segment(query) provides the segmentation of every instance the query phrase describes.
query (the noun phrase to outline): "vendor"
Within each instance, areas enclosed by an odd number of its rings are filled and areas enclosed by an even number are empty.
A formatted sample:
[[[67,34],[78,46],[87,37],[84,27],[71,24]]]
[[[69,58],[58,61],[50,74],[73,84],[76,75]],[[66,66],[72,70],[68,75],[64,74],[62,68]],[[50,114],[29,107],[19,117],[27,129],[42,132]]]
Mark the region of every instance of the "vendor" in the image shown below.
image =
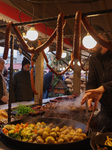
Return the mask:
[[[108,50],[108,49],[104,47],[99,44],[98,43],[94,50],[96,52],[92,55],[94,56],[91,56],[89,64],[89,70],[88,81],[86,87],[87,90],[86,93],[82,99],[81,104],[84,104],[87,100],[89,109],[94,110],[96,109],[99,102],[100,102],[101,106],[101,109],[99,113],[94,121],[94,123],[99,130],[103,129],[106,131],[112,131],[112,50]],[[103,39],[108,40],[108,36],[101,27],[97,26],[94,26],[94,28],[99,34]],[[94,106],[93,107],[92,102],[94,102]]]
[[[9,94],[8,93],[6,84],[5,79],[2,73],[4,66],[5,63],[3,59],[1,57],[0,60],[0,105],[3,104],[9,103],[8,102],[9,98]]]

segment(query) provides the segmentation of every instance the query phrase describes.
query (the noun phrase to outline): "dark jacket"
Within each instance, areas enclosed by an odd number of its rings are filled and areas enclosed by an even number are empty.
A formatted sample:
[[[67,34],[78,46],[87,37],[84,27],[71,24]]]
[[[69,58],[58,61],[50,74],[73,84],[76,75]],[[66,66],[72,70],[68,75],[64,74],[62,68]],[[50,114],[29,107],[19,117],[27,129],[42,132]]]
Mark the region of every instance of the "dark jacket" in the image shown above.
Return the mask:
[[[99,55],[95,56],[95,55],[90,58],[89,67],[89,72],[87,86],[86,85],[87,90],[90,89],[94,89],[99,87],[99,86],[103,85],[106,90],[106,92],[104,92],[102,97],[100,101],[101,105],[101,107],[105,109],[107,111],[112,114],[112,52],[110,49],[106,54],[102,55]]]
[[[44,75],[43,87],[43,91],[48,90],[51,88],[52,76],[53,73],[50,71],[48,73]]]
[[[32,100],[33,96],[33,92],[31,86],[30,74],[29,71],[26,71],[22,70],[14,74],[13,81],[13,90],[14,94],[13,92],[13,98],[16,100],[14,100],[15,102],[22,101],[28,101]]]
[[[1,74],[0,77],[0,106],[2,104],[6,104],[2,102],[1,99],[3,96],[3,84]]]

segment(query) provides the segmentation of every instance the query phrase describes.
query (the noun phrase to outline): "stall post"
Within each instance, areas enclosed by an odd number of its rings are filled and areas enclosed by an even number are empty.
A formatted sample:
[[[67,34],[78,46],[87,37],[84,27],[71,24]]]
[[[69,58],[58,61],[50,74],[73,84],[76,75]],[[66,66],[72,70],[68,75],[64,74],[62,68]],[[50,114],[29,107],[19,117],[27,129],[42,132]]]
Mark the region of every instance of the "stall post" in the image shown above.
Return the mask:
[[[35,63],[35,86],[36,90],[38,93],[38,95],[35,95],[34,98],[34,102],[40,104],[42,104],[43,92],[43,77],[44,73],[43,75],[44,71],[44,58],[42,53],[39,53],[39,55]]]
[[[76,94],[78,97],[80,94],[80,82],[81,72],[81,68],[78,64],[78,59],[75,59],[74,62],[75,62],[74,66],[74,70],[73,83],[73,94]]]
[[[10,77],[9,90],[9,96],[8,109],[8,124],[11,120],[11,106],[12,94],[12,90],[13,86],[12,88],[13,84],[12,86],[13,71],[13,56],[14,42],[14,36],[11,35],[11,42],[10,40],[11,49],[10,62]]]

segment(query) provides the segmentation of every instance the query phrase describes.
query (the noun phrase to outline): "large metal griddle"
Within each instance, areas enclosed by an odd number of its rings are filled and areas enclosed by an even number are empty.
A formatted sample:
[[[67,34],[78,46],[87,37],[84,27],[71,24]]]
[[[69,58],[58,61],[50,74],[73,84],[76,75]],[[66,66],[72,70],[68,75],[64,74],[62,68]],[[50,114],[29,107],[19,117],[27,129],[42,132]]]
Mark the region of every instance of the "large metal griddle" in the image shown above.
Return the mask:
[[[61,144],[44,144],[30,143],[17,140],[9,137],[5,135],[2,131],[1,129],[1,136],[4,142],[9,145],[9,144],[14,147],[16,148],[23,149],[27,149],[25,150],[30,149],[30,150],[33,149],[38,149],[43,150],[41,149],[48,150],[52,149],[55,150],[60,150],[58,149],[62,150],[67,149],[72,150],[76,149],[80,150],[85,148],[83,147],[90,149],[90,144],[89,146],[90,140],[89,136],[88,134],[87,138],[82,140],[78,142],[67,143]],[[12,124],[23,123],[27,122],[30,123],[45,122],[47,124],[52,123],[57,126],[57,124],[60,128],[61,127],[65,125],[70,126],[72,126],[76,128],[80,128],[84,131],[82,132],[86,132],[86,125],[80,122],[79,122],[72,120],[68,119],[54,118],[44,118],[32,117],[28,117],[23,119],[9,123]]]

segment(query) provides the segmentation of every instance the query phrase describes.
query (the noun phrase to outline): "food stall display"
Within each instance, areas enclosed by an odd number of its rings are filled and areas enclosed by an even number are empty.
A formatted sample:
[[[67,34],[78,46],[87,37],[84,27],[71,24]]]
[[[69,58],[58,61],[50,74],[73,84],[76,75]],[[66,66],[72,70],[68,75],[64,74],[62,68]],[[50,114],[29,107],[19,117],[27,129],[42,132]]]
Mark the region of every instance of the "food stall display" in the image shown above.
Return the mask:
[[[75,129],[72,127],[64,126],[61,128],[58,126],[55,127],[52,123],[47,125],[45,122],[38,122],[35,124],[23,123],[14,125],[14,124],[9,125],[5,125],[3,129],[2,130],[5,135],[18,140],[23,141],[35,143],[44,144],[57,144],[73,142],[82,140],[87,137],[85,133],[83,133],[81,128]]]
[[[56,148],[74,148],[83,148],[83,143],[86,143],[87,136],[86,131],[86,125],[75,120],[71,120],[71,118],[65,119],[61,119],[65,117],[62,117],[62,113],[67,116],[67,113],[70,112],[70,116],[74,115],[78,112],[77,116],[79,116],[79,111],[81,114],[82,119],[85,115],[86,109],[82,107],[73,106],[64,106],[64,102],[66,101],[66,104],[69,100],[69,98],[64,101],[60,99],[52,101],[45,105],[41,106],[37,106],[27,109],[25,108],[27,116],[26,120],[23,116],[23,120],[21,119],[11,123],[4,125],[4,126],[1,130],[1,136],[8,142],[19,146],[22,147],[27,146],[25,147],[42,148],[54,148],[54,145],[56,145]],[[57,60],[61,59],[61,57],[63,46],[63,32],[66,22],[63,12],[58,15],[56,28],[52,34],[45,43],[36,48],[32,47],[31,49],[24,40],[19,30],[16,26],[13,25],[13,22],[9,22],[7,25],[6,29],[5,42],[5,48],[3,56],[4,59],[7,59],[9,47],[10,47],[10,35],[11,29],[12,27],[14,31],[19,40],[19,41],[24,49],[28,52],[35,55],[37,53],[43,52],[42,53],[44,58],[46,62],[48,67],[51,71],[57,75],[61,75],[66,72],[69,68],[71,66],[73,66],[73,61],[78,58],[81,64],[81,68],[84,70],[79,53],[81,45],[81,20],[83,25],[87,30],[94,38],[97,41],[103,46],[110,49],[112,48],[112,44],[100,38],[88,22],[86,17],[82,17],[82,13],[81,11],[77,11],[75,17],[74,31],[73,46],[73,51],[71,57],[71,61],[69,65],[63,72],[59,73],[56,72],[49,64],[48,58],[47,57],[44,51],[44,49],[50,45],[54,40],[56,37],[56,58]],[[34,84],[33,73],[33,69],[35,68],[32,68],[31,73],[31,82],[32,88],[35,94],[39,94],[38,93],[35,89]],[[4,110],[0,114],[0,116],[4,116],[4,117],[7,121],[7,116]],[[53,112],[55,112],[58,111],[60,115],[60,118],[55,118],[58,116]],[[40,119],[37,115],[43,114],[41,113],[44,112],[44,114]],[[24,114],[19,108],[17,113]],[[51,119],[49,115],[51,112],[52,116],[52,118]],[[33,58],[32,60],[31,58],[32,66],[33,67]],[[11,103],[11,102],[10,98],[9,101],[9,107]],[[109,140],[107,139],[108,141],[105,143],[109,143]],[[4,111],[5,115],[2,115]],[[7,113],[10,115],[10,112]],[[58,126],[57,124],[58,121]]]

